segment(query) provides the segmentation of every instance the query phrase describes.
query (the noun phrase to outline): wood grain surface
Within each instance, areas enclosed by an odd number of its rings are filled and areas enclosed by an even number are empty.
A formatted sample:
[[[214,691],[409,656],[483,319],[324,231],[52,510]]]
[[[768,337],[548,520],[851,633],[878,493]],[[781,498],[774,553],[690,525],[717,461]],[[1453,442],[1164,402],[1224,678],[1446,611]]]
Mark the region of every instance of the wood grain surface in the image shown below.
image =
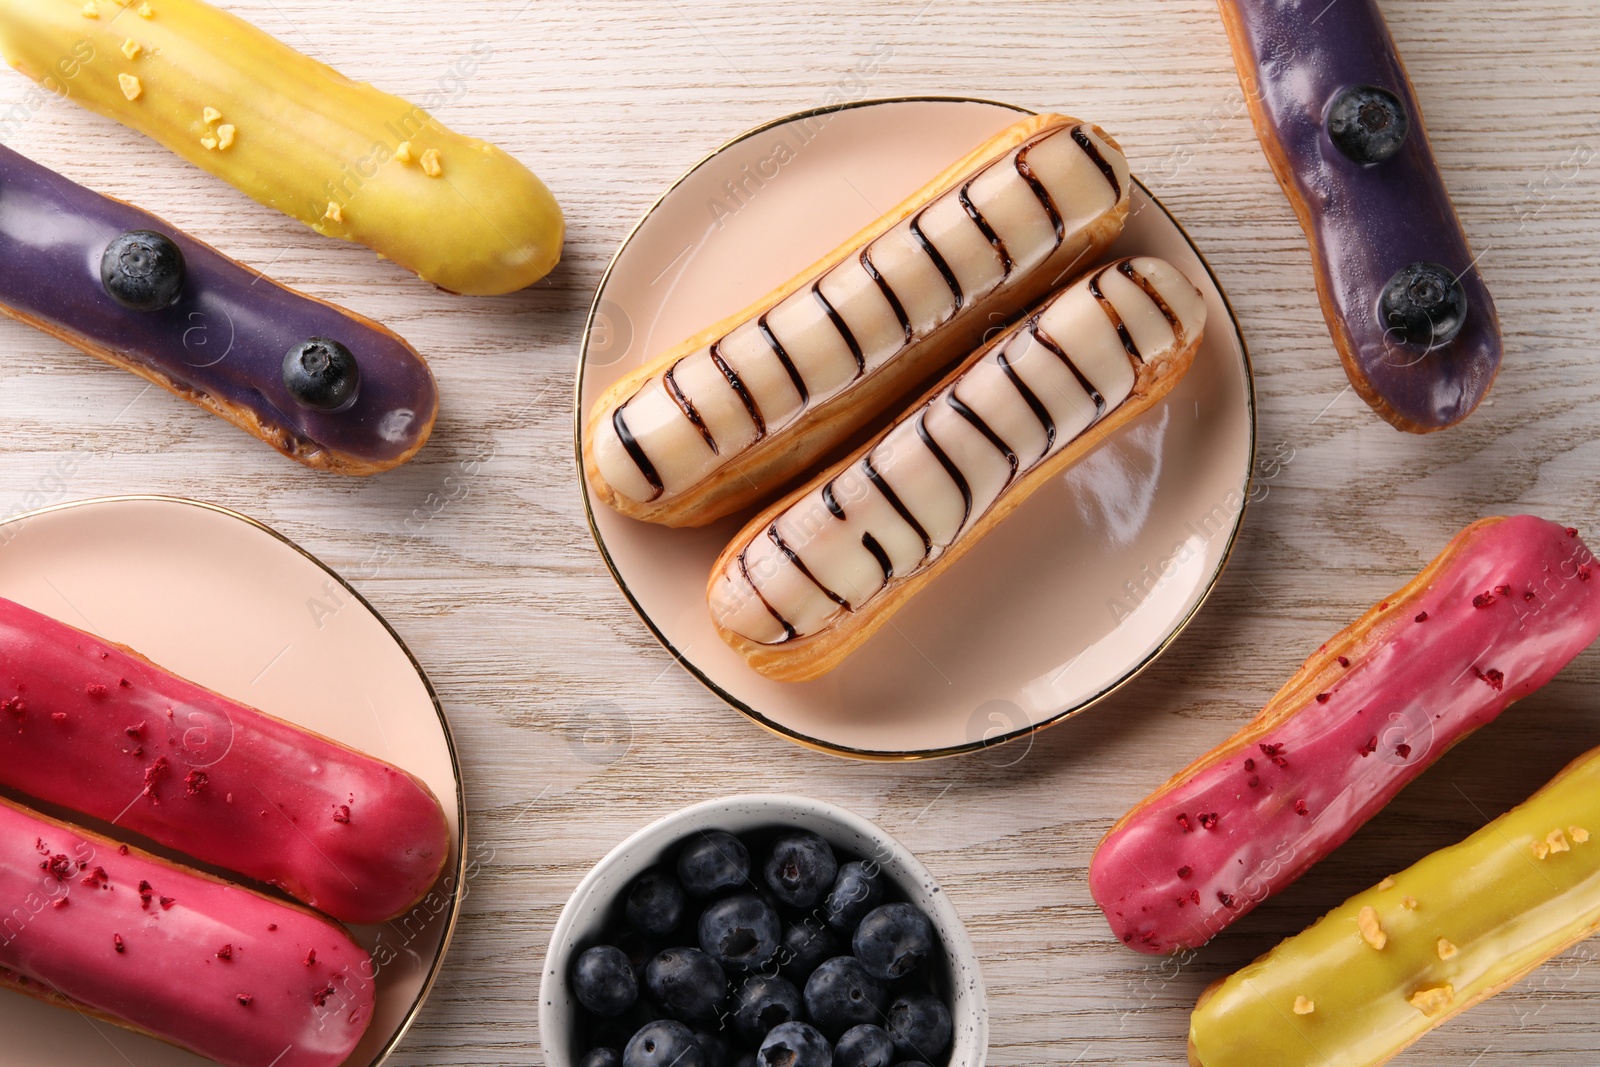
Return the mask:
[[[173,492],[232,506],[275,526],[350,578],[406,638],[435,681],[462,749],[477,869],[444,977],[393,1063],[483,1065],[542,1063],[534,1014],[544,945],[565,897],[596,858],[640,825],[689,802],[741,791],[794,790],[838,801],[876,820],[920,853],[967,919],[989,983],[993,1065],[1181,1064],[1188,1011],[1200,989],[1359,889],[1482,824],[1600,739],[1600,652],[1591,649],[1549,686],[1456,750],[1311,875],[1189,961],[1153,961],[1114,944],[1083,878],[1092,845],[1119,813],[1254,712],[1317,644],[1411,575],[1462,526],[1481,515],[1531,510],[1600,533],[1600,364],[1593,355],[1600,287],[1600,124],[1594,111],[1600,8],[1554,0],[1386,0],[1384,6],[1427,114],[1429,133],[1507,330],[1506,366],[1488,403],[1464,426],[1424,439],[1397,434],[1348,390],[1317,308],[1307,247],[1252,134],[1217,12],[1207,0],[809,0],[764,4],[736,0],[229,0],[225,5],[352,76],[418,100],[459,130],[496,141],[534,167],[564,204],[571,228],[564,262],[546,282],[513,297],[470,299],[442,295],[359,248],[319,238],[118,126],[65,103],[39,103],[22,77],[0,71],[0,139],[79,181],[141,204],[279,279],[387,322],[432,359],[444,397],[435,441],[406,469],[365,481],[304,471],[221,421],[18,324],[0,321],[0,515],[72,498],[123,492]],[[1201,618],[1153,668],[1109,702],[1034,739],[967,759],[905,766],[850,764],[770,738],[705,692],[652,641],[609,578],[584,525],[573,459],[571,393],[584,312],[610,254],[659,191],[708,150],[753,124],[832,100],[911,93],[978,95],[1093,118],[1119,137],[1138,173],[1185,224],[1233,299],[1253,354],[1260,414],[1259,490],[1230,568]],[[1587,945],[1435,1034],[1396,1063],[1594,1065],[1600,1054],[1600,944]]]

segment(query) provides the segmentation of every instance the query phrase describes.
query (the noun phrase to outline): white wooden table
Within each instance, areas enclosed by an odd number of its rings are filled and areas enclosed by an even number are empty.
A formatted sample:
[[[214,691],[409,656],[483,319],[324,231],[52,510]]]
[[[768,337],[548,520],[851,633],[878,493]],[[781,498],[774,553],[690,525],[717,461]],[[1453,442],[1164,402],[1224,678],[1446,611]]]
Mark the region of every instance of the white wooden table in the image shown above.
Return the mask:
[[[396,1064],[539,1064],[535,1015],[539,965],[556,912],[586,868],[632,829],[688,802],[739,791],[793,790],[833,799],[876,819],[920,853],[966,916],[990,984],[994,1065],[1180,1063],[1188,1010],[1200,988],[1379,877],[1462,835],[1522,798],[1571,757],[1600,742],[1600,652],[1590,651],[1546,689],[1453,752],[1330,860],[1182,968],[1114,945],[1083,884],[1089,850],[1116,815],[1255,711],[1319,642],[1407,578],[1470,519],[1524,508],[1600,531],[1600,366],[1592,352],[1600,315],[1600,127],[1594,111],[1600,8],[1555,0],[1387,0],[1385,7],[1426,111],[1433,142],[1507,329],[1507,363],[1491,399],[1467,425],[1425,440],[1392,432],[1346,389],[1314,298],[1307,249],[1251,131],[1215,8],[1206,0],[811,0],[777,4],[727,0],[228,0],[227,6],[349,74],[431,105],[447,124],[496,141],[534,167],[565,205],[571,229],[564,262],[546,282],[511,298],[454,299],[261,207],[124,129],[67,104],[52,104],[26,120],[7,143],[78,180],[149,208],[285,282],[385,321],[431,357],[445,397],[436,439],[408,469],[361,482],[303,471],[216,419],[24,327],[0,322],[0,514],[71,498],[132,491],[193,495],[259,516],[349,576],[407,639],[436,682],[462,750],[477,866],[448,968]],[[700,688],[649,637],[607,575],[584,524],[572,454],[570,395],[584,311],[609,255],[658,192],[706,151],[753,124],[829,100],[911,93],[975,95],[1064,110],[1105,124],[1210,259],[1240,314],[1255,362],[1265,497],[1250,508],[1235,559],[1200,620],[1155,667],[1109,702],[1019,747],[950,762],[886,767],[840,762],[768,737]],[[1400,1064],[1595,1064],[1600,1046],[1600,946],[1589,946],[1427,1039]],[[25,81],[0,72],[0,114],[25,93]]]

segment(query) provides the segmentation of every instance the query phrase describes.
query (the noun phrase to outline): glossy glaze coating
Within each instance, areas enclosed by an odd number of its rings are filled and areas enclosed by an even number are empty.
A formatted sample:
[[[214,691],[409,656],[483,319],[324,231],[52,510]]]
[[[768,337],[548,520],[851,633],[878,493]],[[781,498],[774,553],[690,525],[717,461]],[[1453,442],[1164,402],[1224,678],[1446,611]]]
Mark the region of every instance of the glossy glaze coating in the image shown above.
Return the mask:
[[[1111,829],[1090,861],[1089,886],[1119,940],[1141,951],[1160,954],[1197,947],[1299,876],[1350,836],[1448,748],[1545,683],[1600,634],[1600,569],[1577,533],[1534,516],[1483,520],[1466,529],[1416,580],[1319,650],[1250,725],[1181,772]]]
[[[232,1067],[333,1067],[346,1061],[370,1023],[375,1002],[372,959],[343,929],[324,918],[48,819],[0,800],[0,985],[111,1019]]]
[[[1323,311],[1351,382],[1377,412],[1402,430],[1425,433],[1448,426],[1471,414],[1491,386],[1501,364],[1502,346],[1494,303],[1480,275],[1429,146],[1417,101],[1375,0],[1220,0],[1236,61],[1262,144],[1309,237]],[[1456,273],[1470,305],[1464,327],[1452,341],[1431,349],[1387,334],[1377,306],[1385,286],[1398,271],[1417,262],[1435,262]],[[1410,121],[1405,142],[1392,158],[1364,166],[1336,149],[1325,126],[1326,111],[1341,91],[1365,84],[1391,91],[1403,103]]]
[[[428,439],[437,409],[437,390],[427,363],[399,337],[370,320],[282,287],[142,210],[84,188],[4,147],[0,151],[0,311],[34,325],[93,355],[135,372],[250,431],[291,457],[314,467],[362,474],[390,468],[410,458]],[[100,265],[105,247],[121,233],[151,229],[172,239],[182,251],[188,274],[179,301],[157,312],[130,311],[112,299],[101,284]],[[289,348],[315,335],[339,340],[355,354],[363,373],[361,391],[352,407],[337,413],[317,412],[296,403],[283,384],[281,366]]]
[[[773,490],[806,466],[797,461],[775,478],[765,478],[754,457],[787,439],[793,455],[814,458],[844,441],[893,396],[876,397],[882,384],[976,322],[981,326],[1016,310],[1060,281],[1079,259],[1087,264],[1121,228],[1130,183],[1123,154],[1092,126],[1059,115],[1023,120],[884,218],[841,246],[843,250],[709,332],[607,390],[591,411],[585,465],[599,494],[625,513],[649,519],[678,501],[696,501],[723,479],[753,480]],[[975,338],[924,367],[905,389],[976,348]],[[712,498],[692,519],[698,524],[735,510]]]
[[[1311,927],[1209,990],[1191,1016],[1190,1062],[1201,1067],[1369,1067],[1383,1063],[1437,1025],[1514,982],[1600,925],[1600,800],[1600,752],[1583,756],[1527,801],[1458,844],[1439,851],[1344,903]]]
[[[424,784],[398,768],[228,699],[160,669],[136,654],[7,600],[0,599],[0,785],[142,834],[204,862],[265,882],[345,922],[370,923],[391,919],[410,908],[436,880],[449,853],[449,834],[440,804]]]
[[[711,611],[718,626],[748,640],[775,645],[813,635],[844,617],[870,609],[879,593],[931,566],[1029,472],[1079,437],[1129,397],[1143,361],[1186,346],[1203,331],[1206,306],[1190,281],[1164,260],[1142,257],[1101,267],[1063,291],[944,383],[937,395],[910,411],[866,454],[813,487],[775,519],[744,529],[734,543],[742,546],[711,585]]]
[[[147,6],[106,0],[0,0],[0,50],[11,65],[52,91],[128,125],[255,198],[330,237],[357,241],[451,292],[485,295],[522,289],[547,273],[559,259],[564,229],[561,211],[544,185],[526,167],[491,144],[450,131],[420,107],[346,77],[228,13],[198,0],[154,0]],[[456,59],[456,77],[477,72],[479,52]]]

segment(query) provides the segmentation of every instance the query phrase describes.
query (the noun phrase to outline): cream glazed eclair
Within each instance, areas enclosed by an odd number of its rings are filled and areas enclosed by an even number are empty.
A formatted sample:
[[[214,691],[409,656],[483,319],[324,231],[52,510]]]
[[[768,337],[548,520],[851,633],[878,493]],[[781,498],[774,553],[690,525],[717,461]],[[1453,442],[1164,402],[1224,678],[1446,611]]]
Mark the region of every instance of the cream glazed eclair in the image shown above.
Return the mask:
[[[1096,126],[1048,113],[1020,121],[978,147],[811,267],[743,310],[680,343],[610,386],[591,408],[583,443],[583,465],[595,496],[626,516],[672,526],[701,526],[768,497],[920,383],[977,347],[995,324],[1045,295],[1082,263],[1092,262],[1120,233],[1128,211],[1130,178],[1126,161],[1115,142]]]
[[[735,537],[713,568],[707,596],[718,633],[758,672],[783,682],[812,679],[834,668],[903,605],[1045,482],[1167,394],[1191,364],[1203,332],[1207,306],[1197,289],[1177,268],[1159,259],[1138,256],[1100,267],[1067,288],[962,363],[883,434],[760,514]]]
[[[1318,649],[1252,722],[1169,780],[1110,828],[1089,862],[1089,888],[1119,940],[1141,952],[1168,953],[1199,947],[1334,850],[1449,748],[1543,685],[1600,635],[1600,589],[1594,557],[1573,528],[1527,515],[1480,520],[1461,532],[1419,576]]]
[[[1205,991],[1193,1012],[1189,1034],[1189,1063],[1198,1067],[1377,1067],[1453,1016],[1516,983],[1546,961],[1600,929],[1600,805],[1600,749],[1572,763],[1530,799],[1457,844],[1431,854],[1408,869],[1355,896],[1310,927]]]

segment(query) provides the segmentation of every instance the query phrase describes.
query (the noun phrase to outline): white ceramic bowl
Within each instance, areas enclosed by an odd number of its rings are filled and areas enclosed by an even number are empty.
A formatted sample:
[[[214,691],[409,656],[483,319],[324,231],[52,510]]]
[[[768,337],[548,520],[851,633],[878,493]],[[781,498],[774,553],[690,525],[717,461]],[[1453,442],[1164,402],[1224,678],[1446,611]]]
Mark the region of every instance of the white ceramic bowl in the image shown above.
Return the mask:
[[[566,981],[575,947],[596,944],[622,892],[635,877],[670,855],[681,841],[698,832],[721,830],[736,834],[779,826],[792,826],[817,832],[839,850],[876,861],[902,897],[928,914],[946,951],[937,965],[935,988],[949,999],[954,1031],[949,1067],[983,1067],[988,1046],[988,1019],[984,988],[976,954],[958,914],[929,872],[905,846],[869,820],[836,805],[797,795],[739,795],[702,803],[674,812],[632,835],[599,861],[577,886],[556,923],[546,957],[540,992],[539,1020],[546,1067],[573,1067],[583,1050],[577,1048],[574,1031],[577,1006]]]

